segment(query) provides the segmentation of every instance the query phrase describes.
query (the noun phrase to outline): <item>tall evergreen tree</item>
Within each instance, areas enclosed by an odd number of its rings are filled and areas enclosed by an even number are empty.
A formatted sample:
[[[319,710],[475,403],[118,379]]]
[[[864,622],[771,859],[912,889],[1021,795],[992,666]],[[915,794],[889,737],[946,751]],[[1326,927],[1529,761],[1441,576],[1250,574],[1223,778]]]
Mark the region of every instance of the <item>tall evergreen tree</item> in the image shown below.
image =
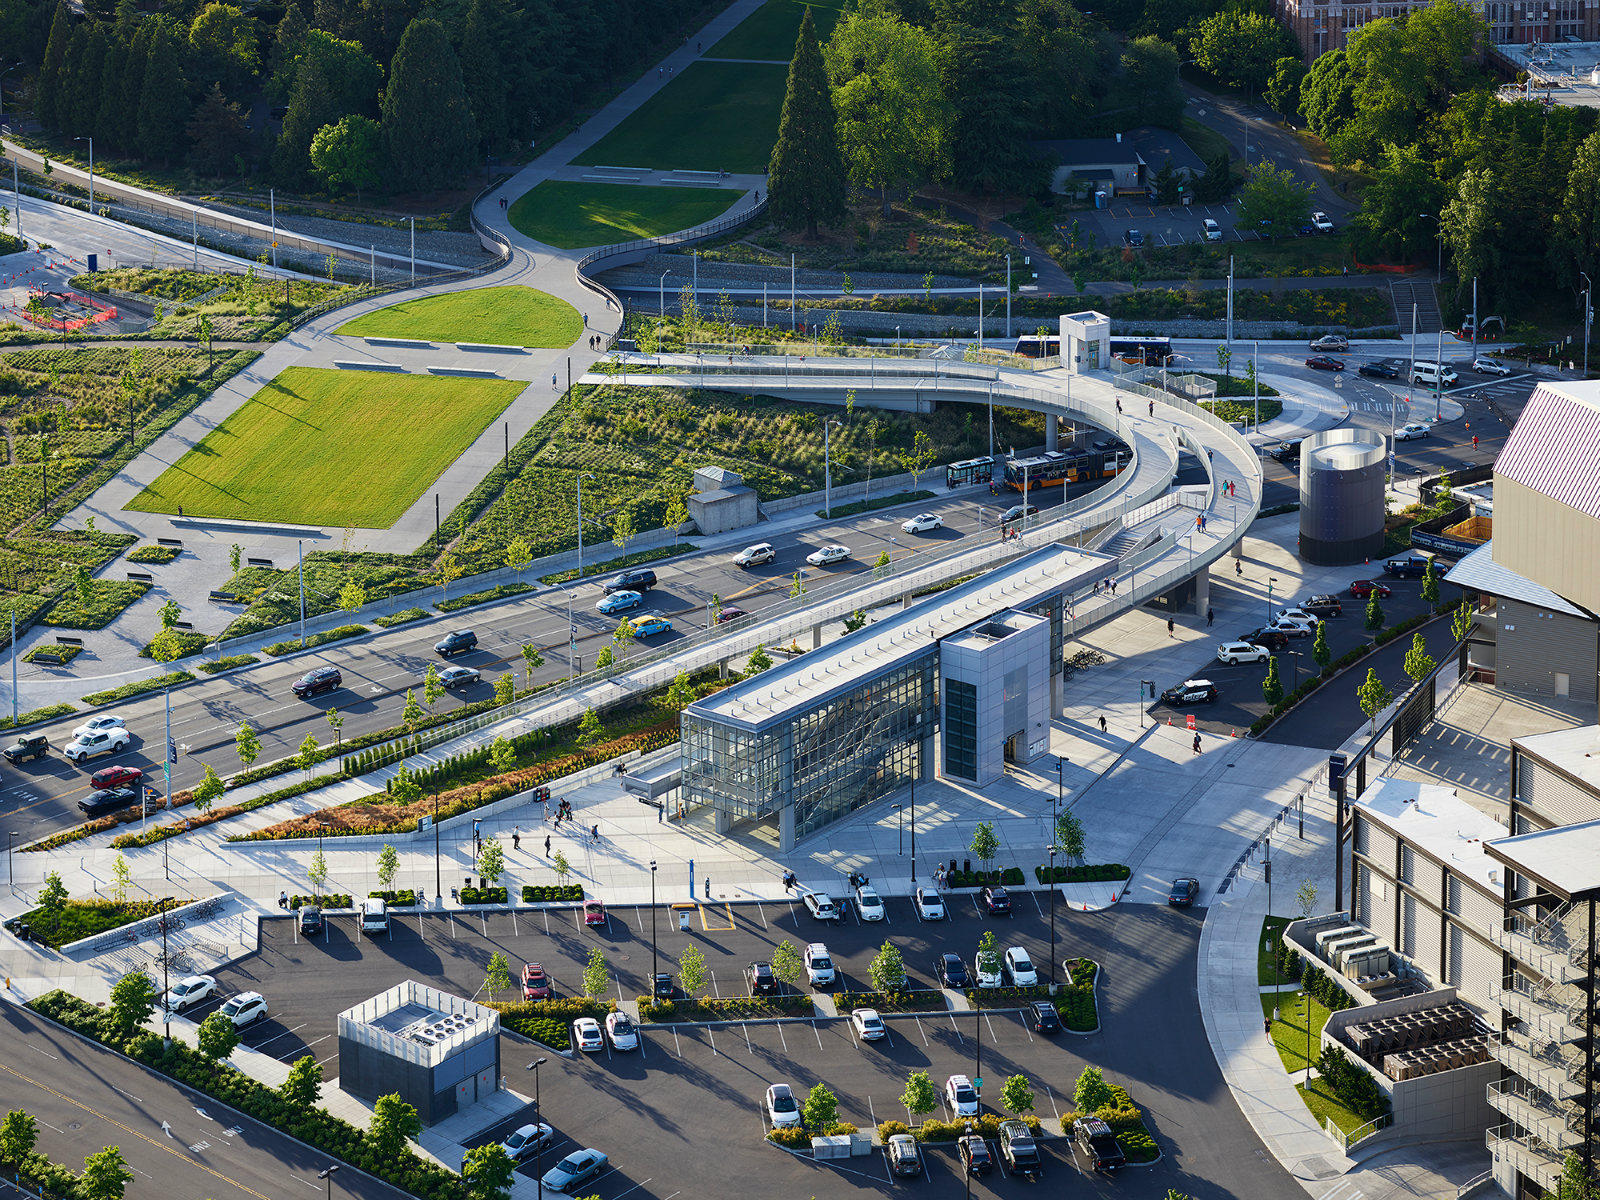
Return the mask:
[[[52,24],[45,55],[38,74],[35,101],[35,116],[46,129],[58,129],[58,108],[63,86],[62,70],[72,39],[72,24],[69,11],[65,3],[58,3]]]
[[[494,151],[507,142],[510,126],[508,108],[509,93],[507,76],[502,57],[502,46],[506,45],[506,31],[511,23],[510,7],[501,0],[472,0],[467,16],[461,44],[460,59],[463,76],[478,133],[485,150]]]
[[[458,59],[440,22],[419,16],[406,29],[392,64],[389,83],[384,93],[381,124],[384,153],[389,172],[388,182],[399,191],[438,187],[468,167],[476,134]]]
[[[124,149],[124,144],[120,137],[119,111],[121,103],[122,77],[126,67],[128,50],[120,33],[114,31],[108,42],[97,89],[98,103],[95,124],[97,138],[104,139],[106,151]]]
[[[69,110],[69,129],[74,136],[98,136],[99,93],[108,41],[103,25],[90,26],[87,43],[77,69],[72,95],[63,98],[63,106]]]
[[[73,136],[79,132],[75,127],[78,117],[77,99],[81,82],[81,74],[89,41],[89,25],[81,24],[74,29],[59,72],[60,90],[55,102],[53,131]]]
[[[137,118],[149,61],[151,41],[158,22],[144,19],[135,25],[125,62],[122,83],[122,106],[118,115],[115,140],[125,151],[132,152],[137,148],[138,134]]]
[[[213,82],[207,95],[195,109],[186,126],[186,134],[190,142],[189,163],[197,172],[219,176],[232,173],[235,168],[235,157],[247,143],[247,128],[238,105],[228,102],[217,82]]]
[[[290,3],[275,32],[268,62],[268,80],[265,90],[270,97],[285,102],[292,91],[295,65],[299,57],[304,51],[309,29],[306,19],[298,5]]]
[[[183,154],[186,147],[185,129],[192,109],[187,94],[178,36],[167,24],[161,23],[152,31],[149,56],[137,116],[137,145],[142,157],[169,163]]]
[[[322,126],[336,122],[341,114],[320,58],[307,54],[296,69],[294,86],[273,157],[273,173],[285,186],[302,187],[308,181],[310,168],[309,149],[312,138]]]
[[[819,223],[833,223],[845,216],[846,174],[839,146],[836,113],[809,5],[804,13],[788,75],[787,88],[777,137],[768,167],[769,204],[773,219],[784,229],[804,228],[808,237],[817,237]]]

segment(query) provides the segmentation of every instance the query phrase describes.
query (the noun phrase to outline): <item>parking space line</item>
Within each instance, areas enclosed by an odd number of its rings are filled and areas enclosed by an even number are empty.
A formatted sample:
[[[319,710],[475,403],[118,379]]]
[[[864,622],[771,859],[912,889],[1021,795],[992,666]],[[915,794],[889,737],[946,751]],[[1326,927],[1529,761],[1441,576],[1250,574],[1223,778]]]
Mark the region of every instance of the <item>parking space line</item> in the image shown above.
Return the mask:
[[[643,932],[642,913],[640,908],[637,906],[635,907],[636,921],[639,933],[642,937]]]
[[[517,914],[515,908],[512,908],[511,913],[513,924],[513,936],[516,937],[519,933],[517,922]]]
[[[714,1030],[708,1026],[706,1030],[707,1031],[708,1041],[713,1051],[714,1055],[720,1055],[715,1043]]]
[[[961,1033],[959,1026],[955,1019],[954,1015],[950,1013],[949,1018],[953,1030],[958,1038],[958,1042],[964,1045],[964,1037]]]
[[[1032,1035],[1030,1023],[1026,1018],[1023,1013],[1019,1012],[1016,1016],[1031,1044],[1035,1040]]]
[[[672,1030],[674,1041],[674,1055],[682,1059],[681,1046],[677,1029],[674,1027]]]
[[[612,1200],[619,1200],[634,1191],[636,1191],[650,1183],[652,1179],[647,1179],[637,1184],[614,1197]]]
[[[768,923],[765,917],[763,904],[757,904],[757,912],[761,919],[763,932],[769,928]]]
[[[998,1045],[998,1037],[994,1029],[990,1015],[986,1010],[983,1014],[984,1021],[991,1033],[992,1040]]]
[[[779,1022],[775,1023],[786,1055],[788,1051],[786,1038],[783,1027],[784,1022]]]
[[[480,923],[482,936],[487,940],[488,939],[486,913],[480,913]]]
[[[748,1026],[746,1023],[741,1023],[740,1028],[745,1038],[747,1045],[747,1052],[753,1055],[754,1051],[749,1037]]]
[[[818,1044],[819,1050],[823,1050],[824,1048],[820,1038],[820,1032],[818,1028],[817,1022],[814,1020],[810,1023]]]
[[[923,1038],[925,1046],[931,1044],[925,1031],[922,1027],[920,1016],[914,1016],[914,1020],[920,1034]]]
[[[716,979],[714,969],[708,972],[712,985],[714,995],[720,997],[720,991]]]
[[[454,913],[452,909],[448,914],[451,930],[451,937],[454,938],[459,935],[457,935],[455,927]]]
[[[1045,1085],[1048,1099],[1054,1117],[1059,1125],[1060,1120],[1060,1113],[1056,1106],[1053,1092],[1048,1085]]]

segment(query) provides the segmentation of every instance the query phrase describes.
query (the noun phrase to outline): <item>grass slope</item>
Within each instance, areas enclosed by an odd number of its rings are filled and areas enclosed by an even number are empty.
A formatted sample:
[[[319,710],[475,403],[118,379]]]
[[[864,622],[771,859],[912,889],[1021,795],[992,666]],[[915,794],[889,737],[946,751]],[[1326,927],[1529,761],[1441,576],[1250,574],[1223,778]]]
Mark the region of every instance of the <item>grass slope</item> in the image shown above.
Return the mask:
[[[361,316],[341,326],[337,333],[350,336],[406,338],[445,342],[477,342],[540,348],[562,348],[574,344],[583,333],[581,314],[562,299],[519,285],[464,290],[414,299]]]
[[[820,4],[797,0],[768,0],[760,8],[707,51],[708,58],[775,60],[787,62],[792,58],[804,9],[810,7],[819,40],[826,45],[843,10],[843,0],[824,0]]]
[[[557,181],[546,181],[519,197],[510,207],[509,218],[515,229],[550,246],[567,249],[607,244],[673,233],[709,221],[723,214],[739,197],[732,191]]]
[[[296,368],[285,370],[126,506],[135,511],[175,512],[180,505],[188,515],[386,529],[526,386],[523,382]]]
[[[765,171],[775,141],[788,70],[787,64],[736,64],[695,62],[657,93],[622,124],[574,161],[580,164],[755,173]]]

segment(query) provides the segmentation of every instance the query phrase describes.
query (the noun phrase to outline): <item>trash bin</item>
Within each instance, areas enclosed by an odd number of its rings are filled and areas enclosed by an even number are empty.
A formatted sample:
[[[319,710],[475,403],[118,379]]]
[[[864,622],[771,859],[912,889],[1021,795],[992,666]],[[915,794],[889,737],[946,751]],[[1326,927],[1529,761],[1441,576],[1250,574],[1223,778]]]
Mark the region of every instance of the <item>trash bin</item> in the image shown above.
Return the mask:
[[[464,889],[472,889],[472,877],[469,875],[465,877],[462,885]]]
[[[25,922],[19,922],[16,927],[16,936],[22,941],[27,942],[31,942],[31,928],[29,923]]]
[[[963,862],[962,869],[964,873],[971,873],[971,859],[964,859]]]

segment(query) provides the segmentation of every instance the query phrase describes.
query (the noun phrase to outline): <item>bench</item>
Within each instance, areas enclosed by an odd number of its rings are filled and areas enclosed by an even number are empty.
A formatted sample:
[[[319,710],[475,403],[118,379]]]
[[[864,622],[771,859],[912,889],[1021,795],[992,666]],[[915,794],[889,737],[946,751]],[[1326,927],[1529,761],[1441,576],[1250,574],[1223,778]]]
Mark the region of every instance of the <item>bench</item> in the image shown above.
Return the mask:
[[[216,590],[209,592],[208,601],[212,603],[238,603],[236,594]]]
[[[67,662],[65,656],[47,648],[39,648],[34,651],[31,657],[32,662],[53,662],[59,664]]]
[[[392,337],[370,336],[362,338],[368,345],[376,345],[409,348],[430,348],[434,343],[425,340],[396,338]]]
[[[478,378],[500,378],[499,373],[491,368],[474,368],[431,365],[427,369],[429,374],[437,376],[467,377]]]
[[[136,572],[129,571],[126,578],[130,581],[149,583],[153,583],[153,577],[150,573]]]
[[[55,640],[58,645],[81,647],[85,644],[81,637],[60,634],[56,634]]]
[[[181,539],[165,538],[157,538],[157,544],[161,546],[182,549],[184,543]]]
[[[403,365],[379,362],[346,360],[335,360],[333,365],[338,369],[405,373],[406,369]]]
[[[190,621],[179,620],[172,623],[174,628],[187,631],[193,631],[193,623]]]
[[[492,352],[522,354],[526,352],[523,347],[514,345],[483,343],[455,343],[457,349],[466,352]]]
[[[642,176],[634,175],[611,175],[587,173],[582,177],[587,181],[599,181],[619,183],[639,183]]]
[[[256,567],[273,568],[273,561],[269,559],[259,558],[246,558],[247,566]]]

